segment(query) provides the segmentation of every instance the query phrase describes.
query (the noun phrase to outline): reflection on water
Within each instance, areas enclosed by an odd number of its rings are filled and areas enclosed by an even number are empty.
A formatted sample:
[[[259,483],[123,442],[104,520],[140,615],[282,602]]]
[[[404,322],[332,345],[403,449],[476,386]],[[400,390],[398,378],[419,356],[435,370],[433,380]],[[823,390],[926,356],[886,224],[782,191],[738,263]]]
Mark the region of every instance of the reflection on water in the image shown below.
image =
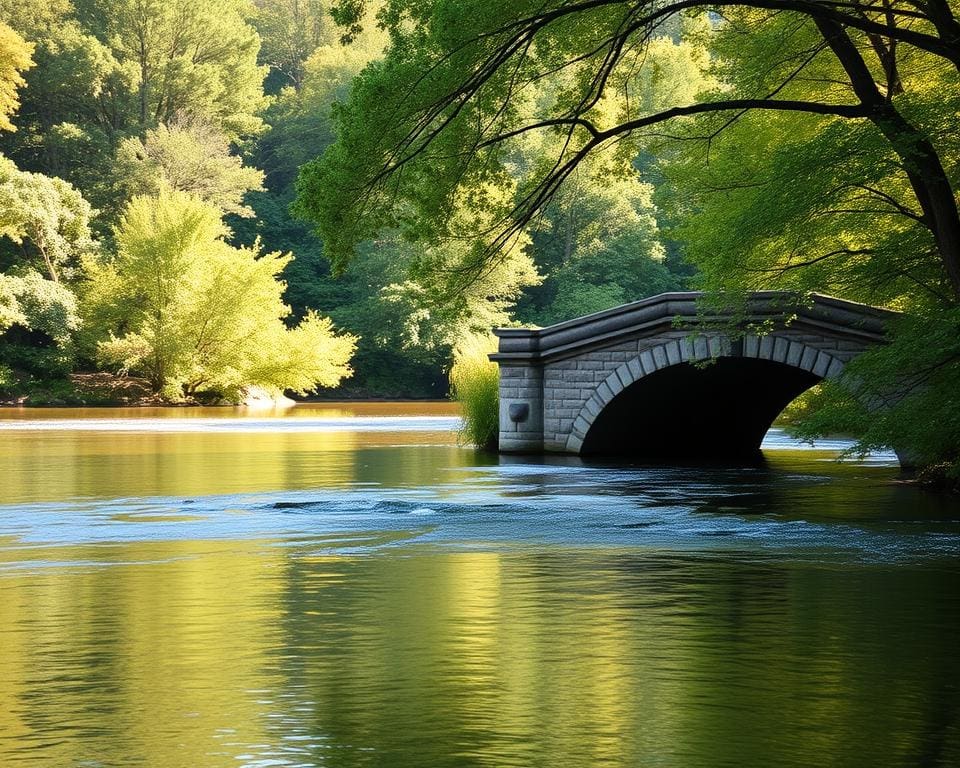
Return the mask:
[[[317,428],[287,429],[288,421],[209,426],[223,412],[176,411],[203,428],[136,432],[75,424],[0,432],[0,765],[51,766],[785,766],[950,766],[960,764],[960,662],[954,648],[960,623],[960,511],[956,501],[893,483],[897,470],[886,457],[869,464],[834,463],[828,451],[802,449],[775,435],[766,467],[741,470],[583,466],[576,459],[485,459],[427,420],[395,427],[401,417],[451,419],[450,407],[377,405],[294,408],[289,421]],[[41,412],[36,420],[127,419],[124,413]]]

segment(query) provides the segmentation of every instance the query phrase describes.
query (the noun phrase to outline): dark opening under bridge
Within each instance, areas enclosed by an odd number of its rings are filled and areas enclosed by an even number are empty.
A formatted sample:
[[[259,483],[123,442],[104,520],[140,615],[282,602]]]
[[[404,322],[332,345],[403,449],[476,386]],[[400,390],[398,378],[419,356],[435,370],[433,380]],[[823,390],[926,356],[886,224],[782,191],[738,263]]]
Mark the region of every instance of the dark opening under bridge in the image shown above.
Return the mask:
[[[896,313],[819,294],[800,302],[795,295],[781,292],[757,292],[748,295],[744,310],[736,315],[704,312],[699,292],[667,293],[541,329],[496,329],[500,347],[490,358],[500,365],[500,450],[506,452],[629,455],[655,460],[676,458],[739,459],[757,455],[761,441],[776,417],[794,398],[823,379],[838,376],[849,361],[868,348],[884,343],[885,325]]]

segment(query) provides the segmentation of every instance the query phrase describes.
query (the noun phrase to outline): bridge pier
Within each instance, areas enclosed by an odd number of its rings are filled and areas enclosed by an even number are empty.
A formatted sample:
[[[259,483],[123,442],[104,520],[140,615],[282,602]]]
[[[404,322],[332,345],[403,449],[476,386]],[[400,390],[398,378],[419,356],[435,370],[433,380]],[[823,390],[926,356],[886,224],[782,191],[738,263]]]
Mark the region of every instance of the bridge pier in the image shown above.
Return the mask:
[[[538,453],[543,451],[543,416],[544,412],[543,397],[543,367],[536,364],[517,365],[501,364],[499,389],[500,401],[499,450],[508,453]]]
[[[801,303],[795,295],[779,292],[760,292],[748,295],[745,312],[734,321],[730,315],[703,316],[697,292],[665,294],[542,329],[497,329],[498,351],[490,357],[500,365],[500,451],[507,453],[625,453],[654,458],[730,458],[756,450],[771,422],[794,397],[820,380],[840,375],[846,362],[872,346],[884,343],[885,324],[895,313],[821,295]],[[745,331],[729,335],[717,329],[737,325]]]

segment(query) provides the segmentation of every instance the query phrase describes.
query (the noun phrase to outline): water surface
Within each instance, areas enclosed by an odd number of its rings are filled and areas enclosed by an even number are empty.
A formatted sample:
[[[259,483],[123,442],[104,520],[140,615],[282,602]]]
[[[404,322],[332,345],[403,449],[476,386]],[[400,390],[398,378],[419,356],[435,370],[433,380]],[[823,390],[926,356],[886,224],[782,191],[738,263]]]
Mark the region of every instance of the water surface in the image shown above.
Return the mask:
[[[765,467],[726,469],[586,465],[575,459],[496,458],[457,445],[451,404],[315,404],[274,412],[227,409],[0,410],[0,765],[51,766],[807,766],[960,765],[960,664],[955,649],[960,620],[960,510],[956,501],[898,483],[894,456],[836,462],[842,443],[803,448],[779,433],[768,436]]]

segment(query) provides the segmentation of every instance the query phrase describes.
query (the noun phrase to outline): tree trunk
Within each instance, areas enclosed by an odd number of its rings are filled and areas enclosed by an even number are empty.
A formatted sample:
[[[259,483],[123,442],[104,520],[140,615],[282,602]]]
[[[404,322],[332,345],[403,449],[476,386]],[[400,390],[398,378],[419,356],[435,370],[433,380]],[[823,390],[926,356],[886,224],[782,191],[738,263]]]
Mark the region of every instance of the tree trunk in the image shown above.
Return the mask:
[[[862,103],[870,109],[868,118],[890,143],[900,160],[923,213],[924,222],[932,233],[955,298],[960,300],[960,217],[953,189],[939,156],[931,141],[902,115],[891,102],[884,98],[859,52],[844,28],[837,22],[814,18],[815,24],[847,73],[854,91]]]
[[[942,41],[956,50],[960,50],[960,24],[954,16],[946,0],[927,0],[921,7],[936,29],[939,36]],[[960,72],[960,62],[954,60],[955,65]]]

